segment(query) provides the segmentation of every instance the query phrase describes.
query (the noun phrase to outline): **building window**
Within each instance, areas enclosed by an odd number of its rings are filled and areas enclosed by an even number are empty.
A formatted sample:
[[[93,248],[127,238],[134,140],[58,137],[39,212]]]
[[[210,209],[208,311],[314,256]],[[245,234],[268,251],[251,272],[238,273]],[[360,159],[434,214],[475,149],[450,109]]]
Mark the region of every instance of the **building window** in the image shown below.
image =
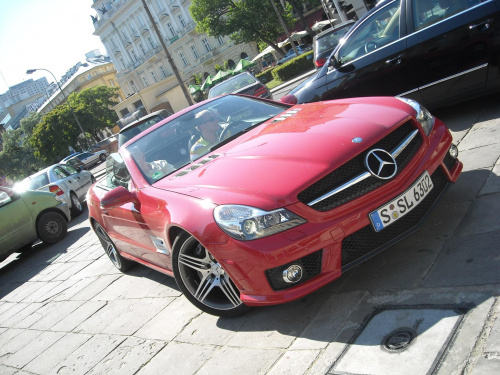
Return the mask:
[[[121,113],[122,117],[126,117],[130,113],[128,109],[127,108],[123,108],[125,109],[120,110],[120,115]]]
[[[145,26],[145,23],[144,22],[141,14],[139,14],[137,18],[138,18],[139,22],[139,23],[141,26]]]
[[[150,72],[151,76],[152,77],[154,82],[158,82],[157,76],[156,75],[154,71],[152,71]]]
[[[123,36],[125,39],[126,41],[128,39],[127,35],[124,28],[123,27],[122,32]]]
[[[203,38],[202,41],[204,47],[206,51],[206,52],[210,52],[211,50],[210,44],[209,43],[207,39],[208,38]]]
[[[180,51],[179,56],[184,66],[187,66],[188,64],[188,62],[183,52],[181,52]]]
[[[115,87],[115,84],[113,80],[108,80],[109,86],[114,87]]]
[[[146,87],[149,86],[148,82],[145,76],[143,76],[145,75],[141,76],[143,83]]]
[[[190,47],[192,52],[195,59],[198,59],[199,58],[199,54],[195,45],[191,45]]]
[[[142,107],[144,107],[144,106],[141,100],[139,100],[133,103],[133,104],[136,110]]]
[[[163,78],[167,78],[167,74],[166,70],[163,65],[160,65],[159,67],[162,74]]]
[[[115,47],[116,49],[116,45],[113,39],[111,37],[110,39],[111,43],[114,49]]]
[[[182,27],[186,27],[186,23],[182,15],[183,14],[178,14],[177,16],[182,26]]]
[[[248,55],[244,52],[242,52],[240,56],[241,59],[247,59],[248,57]]]
[[[129,26],[132,32],[132,34],[135,34],[136,32],[134,27],[132,23],[130,23]]]
[[[124,69],[126,68],[126,66],[125,62],[123,58],[120,58],[120,61]]]
[[[130,83],[130,85],[134,93],[138,92],[137,88],[133,80],[131,80]]]
[[[234,61],[231,59],[228,60],[228,65],[230,69],[234,69],[236,65]]]
[[[91,80],[92,78],[91,74],[87,74],[86,76],[87,80]]]
[[[151,37],[148,37],[147,39],[150,44],[152,49],[156,48],[155,47],[155,45]]]
[[[163,9],[163,3],[162,5],[161,0],[156,0],[156,1],[159,11],[162,11]]]
[[[219,46],[223,45],[224,44],[224,40],[222,36],[218,36],[217,40],[219,44]]]
[[[144,55],[146,55],[147,52],[146,51],[143,45],[144,44],[139,44],[139,46]]]
[[[172,37],[176,35],[176,34],[175,30],[170,22],[168,22],[167,25],[168,29],[169,29],[172,36]]]
[[[138,62],[138,58],[134,50],[132,48],[131,53],[136,62]]]

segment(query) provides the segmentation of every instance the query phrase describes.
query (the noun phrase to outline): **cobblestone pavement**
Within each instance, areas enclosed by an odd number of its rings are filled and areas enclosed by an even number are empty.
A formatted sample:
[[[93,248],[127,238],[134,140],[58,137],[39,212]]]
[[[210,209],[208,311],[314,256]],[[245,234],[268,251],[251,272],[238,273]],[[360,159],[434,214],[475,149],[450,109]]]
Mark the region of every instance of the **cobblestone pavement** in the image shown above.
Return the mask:
[[[235,319],[223,319],[201,313],[182,296],[172,278],[138,265],[125,275],[117,271],[105,255],[84,214],[72,221],[66,240],[51,246],[37,244],[28,252],[11,256],[0,267],[0,374],[211,374],[215,373],[234,374],[500,374],[500,299],[500,214],[500,94],[437,111],[436,115],[448,124],[459,147],[464,170],[458,182],[451,187],[420,231],[390,249],[348,272],[336,281],[300,301],[278,306],[253,309],[248,315]]]

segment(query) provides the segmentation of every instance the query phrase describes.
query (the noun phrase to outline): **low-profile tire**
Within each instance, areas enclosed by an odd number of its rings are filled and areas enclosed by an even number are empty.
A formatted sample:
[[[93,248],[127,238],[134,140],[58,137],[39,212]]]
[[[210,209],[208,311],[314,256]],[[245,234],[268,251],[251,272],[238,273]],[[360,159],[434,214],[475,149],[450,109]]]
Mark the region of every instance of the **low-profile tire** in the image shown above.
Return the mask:
[[[83,208],[82,204],[74,192],[71,192],[70,194],[71,206],[71,213],[72,217],[74,217],[78,216],[83,212]]]
[[[193,237],[187,234],[182,234],[176,238],[173,244],[173,256],[172,260],[174,276],[177,284],[188,300],[201,310],[210,314],[223,317],[235,317],[246,313],[250,308],[242,303],[240,299],[240,293],[228,275],[210,252]]]
[[[91,179],[91,184],[94,184],[96,181],[96,179],[92,174]]]
[[[61,240],[66,236],[67,230],[67,224],[66,220],[62,214],[55,212],[46,212],[39,217],[37,221],[37,233],[38,237],[41,241],[49,244],[53,244]]]
[[[121,256],[116,247],[112,241],[109,237],[104,229],[99,223],[95,222],[94,226],[94,230],[102,245],[106,253],[111,261],[118,270],[124,272],[130,268],[135,263]]]

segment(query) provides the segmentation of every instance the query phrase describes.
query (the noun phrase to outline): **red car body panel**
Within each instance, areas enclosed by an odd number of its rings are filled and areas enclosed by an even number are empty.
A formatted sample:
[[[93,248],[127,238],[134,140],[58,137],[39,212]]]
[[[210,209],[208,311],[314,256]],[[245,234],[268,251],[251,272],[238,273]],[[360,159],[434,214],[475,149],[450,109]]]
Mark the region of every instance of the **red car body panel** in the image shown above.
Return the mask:
[[[297,195],[308,186],[362,152],[408,120],[414,121],[414,110],[403,102],[393,98],[357,98],[328,102],[321,102],[291,107],[288,111],[297,112],[287,118],[279,121],[274,118],[214,151],[219,156],[206,164],[179,177],[177,171],[149,186],[123,146],[120,151],[128,167],[135,185],[136,202],[106,210],[98,207],[104,191],[94,186],[88,196],[90,219],[98,221],[112,238],[122,255],[171,275],[172,271],[171,256],[157,253],[148,236],[162,237],[170,250],[176,234],[180,228],[195,237],[220,263],[239,289],[242,301],[248,305],[263,305],[287,302],[305,296],[342,275],[341,245],[344,238],[370,224],[368,214],[404,192],[426,171],[431,175],[440,167],[449,182],[455,182],[463,166],[458,160],[450,172],[442,162],[452,143],[451,134],[443,123],[437,119],[430,134],[426,136],[418,126],[423,142],[415,156],[395,178],[378,188],[330,211],[320,212],[298,201]],[[283,207],[307,220],[304,224],[281,233],[251,241],[238,241],[225,234],[214,221],[213,209],[219,204],[240,204],[271,210]],[[273,290],[265,276],[265,271],[303,257],[322,249],[321,273],[306,282],[285,290]],[[361,137],[363,142],[353,144],[352,137]]]

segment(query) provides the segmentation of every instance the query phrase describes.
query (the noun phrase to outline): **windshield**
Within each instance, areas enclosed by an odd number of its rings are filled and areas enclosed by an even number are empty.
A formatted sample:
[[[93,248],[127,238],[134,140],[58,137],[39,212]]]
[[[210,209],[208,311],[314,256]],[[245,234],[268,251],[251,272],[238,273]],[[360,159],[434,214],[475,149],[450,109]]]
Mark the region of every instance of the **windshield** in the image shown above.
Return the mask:
[[[254,77],[249,74],[243,74],[230,79],[213,88],[209,92],[209,98],[211,98],[228,93],[234,92],[249,85],[253,84],[257,81]]]
[[[325,35],[320,36],[315,42],[314,49],[317,54],[330,50],[336,47],[342,37],[343,38],[351,27],[347,26],[335,31],[330,32]]]
[[[345,64],[359,58],[380,48],[396,40],[400,37],[400,1],[394,1],[374,13],[363,22],[345,41],[338,53],[338,59],[340,64]]]
[[[262,101],[250,98],[228,95],[201,106],[165,124],[144,136],[126,147],[146,180],[151,184],[160,179],[194,161],[198,160],[218,147],[225,141],[238,136],[238,134],[279,114],[290,107],[278,103]]]
[[[162,120],[164,120],[162,116],[157,115],[139,124],[125,128],[121,130],[118,136],[118,145],[120,146],[122,145],[143,131]]]

